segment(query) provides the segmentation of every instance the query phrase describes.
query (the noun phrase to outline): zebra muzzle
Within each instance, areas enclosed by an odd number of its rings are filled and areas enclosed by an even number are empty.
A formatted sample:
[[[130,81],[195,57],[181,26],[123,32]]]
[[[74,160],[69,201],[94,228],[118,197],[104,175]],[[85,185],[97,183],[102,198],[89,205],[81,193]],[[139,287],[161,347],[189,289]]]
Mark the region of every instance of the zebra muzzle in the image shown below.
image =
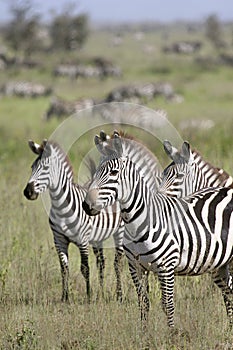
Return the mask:
[[[101,211],[102,207],[99,208],[96,204],[96,202],[98,195],[98,189],[94,188],[92,189],[90,189],[82,205],[84,210],[88,215],[92,216],[96,215]]]
[[[90,207],[90,205],[85,201],[83,201],[82,205],[83,209],[86,213],[87,214],[90,216],[94,216],[98,214],[99,214],[100,211]]]
[[[28,183],[23,192],[25,197],[29,200],[33,200],[37,199],[38,195],[39,194],[34,191],[34,187],[33,183]]]

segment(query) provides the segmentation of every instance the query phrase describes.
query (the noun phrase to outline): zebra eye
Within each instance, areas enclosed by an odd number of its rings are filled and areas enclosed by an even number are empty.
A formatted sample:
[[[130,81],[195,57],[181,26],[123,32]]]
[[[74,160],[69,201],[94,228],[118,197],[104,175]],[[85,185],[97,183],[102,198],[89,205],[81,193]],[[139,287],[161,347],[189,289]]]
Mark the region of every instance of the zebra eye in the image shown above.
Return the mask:
[[[113,175],[114,176],[118,174],[118,170],[113,169],[112,171],[111,169],[110,175]]]

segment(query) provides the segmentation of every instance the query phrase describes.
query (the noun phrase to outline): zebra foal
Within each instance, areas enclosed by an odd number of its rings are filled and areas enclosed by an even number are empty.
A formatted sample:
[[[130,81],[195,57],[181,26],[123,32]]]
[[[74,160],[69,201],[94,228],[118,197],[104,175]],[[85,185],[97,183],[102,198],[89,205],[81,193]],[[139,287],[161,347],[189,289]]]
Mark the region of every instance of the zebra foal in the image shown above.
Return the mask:
[[[121,212],[125,225],[123,244],[129,263],[130,272],[135,285],[141,310],[141,319],[147,319],[149,308],[149,301],[147,293],[140,282],[139,275],[145,271],[151,271],[157,274],[159,279],[162,293],[162,304],[167,317],[168,327],[174,327],[174,275],[188,275],[192,276],[199,275],[209,272],[217,286],[221,289],[230,323],[233,324],[232,283],[232,277],[229,272],[228,266],[233,257],[233,190],[226,188],[208,188],[195,193],[184,198],[179,198],[168,196],[163,193],[153,193],[145,180],[130,159],[122,156],[122,146],[120,137],[116,135],[111,145],[112,155],[109,145],[104,145],[99,137],[94,138],[97,148],[103,155],[103,148],[108,147],[109,158],[98,169],[89,188],[85,201],[85,209],[90,216],[99,212],[104,208],[119,201]]]
[[[73,181],[73,170],[66,155],[58,144],[44,140],[41,145],[37,144],[33,141],[29,141],[29,148],[38,156],[32,165],[32,171],[31,176],[24,190],[24,194],[28,200],[33,200],[37,199],[38,195],[48,190],[50,195],[51,205],[49,220],[50,227],[53,233],[54,242],[59,259],[61,269],[62,281],[62,301],[68,301],[68,287],[69,269],[68,248],[70,243],[74,243],[79,248],[81,256],[81,272],[85,279],[86,283],[86,293],[89,301],[90,299],[90,288],[88,254],[89,243],[93,246],[93,250],[96,257],[97,266],[99,271],[100,284],[103,288],[103,273],[105,264],[102,245],[104,240],[113,235],[115,246],[115,256],[114,265],[117,283],[116,292],[118,300],[122,298],[122,294],[120,270],[120,263],[123,252],[122,244],[124,224],[116,207],[118,204],[104,210],[94,218],[89,217],[82,208],[82,203],[88,190]]]

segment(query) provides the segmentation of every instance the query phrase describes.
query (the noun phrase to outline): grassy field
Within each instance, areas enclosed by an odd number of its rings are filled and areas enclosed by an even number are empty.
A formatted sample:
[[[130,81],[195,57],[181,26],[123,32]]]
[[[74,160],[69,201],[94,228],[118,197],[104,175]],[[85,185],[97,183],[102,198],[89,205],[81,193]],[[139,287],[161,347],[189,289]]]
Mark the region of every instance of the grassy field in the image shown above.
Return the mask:
[[[115,279],[113,267],[113,250],[106,249],[106,262],[104,298],[100,293],[94,257],[90,251],[92,301],[88,305],[85,295],[84,281],[80,272],[80,257],[76,247],[70,246],[70,303],[67,305],[60,303],[61,293],[60,269],[47,216],[40,199],[34,202],[28,202],[23,195],[23,190],[30,175],[30,167],[34,157],[27,146],[27,140],[31,138],[37,142],[49,137],[62,121],[54,118],[47,123],[40,118],[49,105],[50,97],[27,99],[12,97],[0,97],[0,126],[1,208],[0,225],[1,229],[0,252],[0,350],[17,349],[65,350],[78,349],[98,350],[117,349],[149,349],[226,350],[233,349],[233,333],[229,331],[227,319],[221,294],[212,284],[209,275],[198,278],[177,278],[175,289],[176,310],[175,317],[176,325],[188,333],[188,337],[172,337],[166,325],[166,320],[160,304],[160,293],[156,279],[150,276],[150,293],[151,307],[149,328],[147,334],[141,331],[135,291],[129,276],[126,262],[124,263],[123,280],[124,295],[122,305],[115,302]],[[112,78],[102,81],[95,79],[71,81],[67,78],[54,78],[51,73],[52,65],[66,59],[65,54],[39,54],[36,58],[42,61],[42,67],[34,70],[14,69],[0,72],[1,82],[24,80],[37,81],[53,87],[55,94],[70,100],[86,97],[102,98],[114,87],[133,82],[167,81],[173,85],[175,91],[184,97],[184,101],[178,104],[165,102],[161,97],[150,102],[148,107],[165,109],[171,122],[180,133],[183,139],[187,139],[194,148],[198,149],[207,160],[233,174],[232,152],[233,146],[233,67],[221,66],[202,68],[195,63],[192,56],[170,54],[166,55],[160,51],[164,41],[163,32],[146,33],[143,42],[136,41],[132,33],[125,33],[122,45],[115,47],[110,45],[112,33],[95,31],[82,52],[73,53],[67,58],[71,60],[102,56],[111,59],[123,69],[122,78]],[[205,40],[201,32],[192,34],[182,30],[169,32],[168,42],[178,39],[193,39],[200,38],[205,43],[200,54],[214,57],[218,54]],[[193,120],[211,120],[215,123],[212,128],[204,130],[192,128],[181,129],[181,121]],[[79,155],[71,151],[71,157],[75,175],[80,159]],[[79,152],[85,152],[92,139],[87,134]],[[144,45],[151,45],[154,49],[150,54],[143,52]],[[167,164],[169,160],[164,157],[163,164]]]

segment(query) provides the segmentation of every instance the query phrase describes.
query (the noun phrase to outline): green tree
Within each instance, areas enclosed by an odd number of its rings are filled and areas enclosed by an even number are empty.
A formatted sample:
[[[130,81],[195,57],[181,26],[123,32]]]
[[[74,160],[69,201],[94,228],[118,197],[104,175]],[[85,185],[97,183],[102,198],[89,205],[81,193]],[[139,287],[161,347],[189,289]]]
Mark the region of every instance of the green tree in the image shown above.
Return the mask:
[[[88,36],[88,17],[86,14],[74,15],[70,11],[66,11],[59,16],[54,17],[50,26],[50,37],[51,35],[52,48],[57,49],[71,50],[78,49],[82,47],[86,41]]]
[[[39,20],[39,15],[35,14],[32,9],[32,2],[29,0],[20,1],[14,0],[9,2],[9,10],[12,19],[6,24],[3,32],[4,38],[10,47],[17,53],[22,51],[26,56],[30,55],[34,51],[38,49],[40,45],[40,42],[38,36],[38,32],[40,27]]]
[[[219,48],[220,48],[225,45],[224,44],[223,35],[221,26],[220,21],[219,21],[217,16],[216,15],[212,15],[208,17],[205,24],[206,32],[206,37],[210,40],[214,47]]]

